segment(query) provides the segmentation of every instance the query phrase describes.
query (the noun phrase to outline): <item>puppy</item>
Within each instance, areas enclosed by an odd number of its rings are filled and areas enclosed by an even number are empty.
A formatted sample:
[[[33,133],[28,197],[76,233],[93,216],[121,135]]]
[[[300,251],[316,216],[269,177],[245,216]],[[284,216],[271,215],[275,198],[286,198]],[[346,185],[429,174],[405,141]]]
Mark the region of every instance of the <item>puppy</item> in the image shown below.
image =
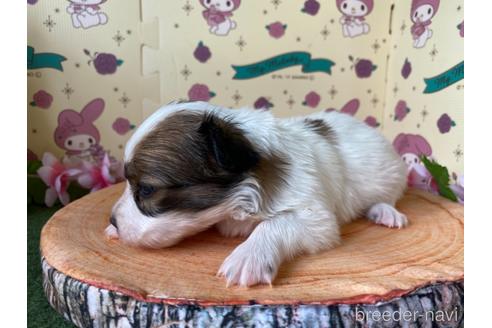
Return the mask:
[[[139,127],[125,146],[125,163],[126,189],[113,208],[110,224],[106,230],[107,235],[132,245],[154,248],[169,247],[184,238],[214,226],[226,237],[249,236],[225,259],[218,273],[226,278],[227,285],[249,286],[262,283],[271,284],[282,262],[302,253],[314,253],[334,246],[340,242],[339,226],[364,215],[375,223],[400,228],[407,224],[407,218],[393,207],[406,188],[406,167],[390,144],[378,131],[347,115],[336,112],[323,112],[301,117],[282,119],[274,118],[269,111],[243,109],[233,110],[213,106],[203,102],[173,103],[158,110]]]

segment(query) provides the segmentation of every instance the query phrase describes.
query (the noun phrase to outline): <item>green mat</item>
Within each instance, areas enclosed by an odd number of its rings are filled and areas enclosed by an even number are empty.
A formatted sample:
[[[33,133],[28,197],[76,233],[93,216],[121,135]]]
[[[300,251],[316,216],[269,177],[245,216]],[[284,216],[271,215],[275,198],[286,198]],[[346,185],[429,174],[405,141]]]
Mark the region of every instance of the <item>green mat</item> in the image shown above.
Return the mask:
[[[27,257],[27,315],[28,327],[37,328],[71,328],[75,326],[66,320],[53,309],[52,309],[44,295],[42,284],[42,279],[39,247],[40,233],[42,228],[46,222],[58,208],[47,208],[35,206],[28,206],[27,215],[27,248],[28,252]]]

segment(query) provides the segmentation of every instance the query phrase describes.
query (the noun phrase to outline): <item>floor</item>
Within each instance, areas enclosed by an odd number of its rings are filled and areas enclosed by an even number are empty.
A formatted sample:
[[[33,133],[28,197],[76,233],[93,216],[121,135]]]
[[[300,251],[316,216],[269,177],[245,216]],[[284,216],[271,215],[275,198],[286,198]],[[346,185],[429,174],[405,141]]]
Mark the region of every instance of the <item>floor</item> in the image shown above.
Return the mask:
[[[27,257],[27,310],[28,328],[69,328],[76,327],[67,321],[55,311],[51,307],[47,301],[43,292],[40,260],[39,245],[40,233],[42,228],[47,221],[58,208],[49,208],[34,206],[28,206],[27,213],[28,225],[27,232],[27,248],[28,252]]]

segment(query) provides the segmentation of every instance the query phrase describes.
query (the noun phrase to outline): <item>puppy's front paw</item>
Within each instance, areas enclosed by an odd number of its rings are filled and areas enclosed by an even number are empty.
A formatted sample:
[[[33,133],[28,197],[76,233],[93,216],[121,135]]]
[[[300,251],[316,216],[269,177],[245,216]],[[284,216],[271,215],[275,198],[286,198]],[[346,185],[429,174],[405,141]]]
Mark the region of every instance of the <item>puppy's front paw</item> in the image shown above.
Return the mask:
[[[112,240],[119,239],[119,235],[117,230],[116,227],[111,224],[105,229],[105,231],[104,232],[107,239]]]
[[[246,287],[258,284],[267,284],[271,285],[272,280],[276,277],[279,264],[273,257],[268,254],[260,252],[257,248],[253,249],[245,242],[237,247],[225,260],[218,271],[218,275],[225,277],[227,286],[236,285]]]

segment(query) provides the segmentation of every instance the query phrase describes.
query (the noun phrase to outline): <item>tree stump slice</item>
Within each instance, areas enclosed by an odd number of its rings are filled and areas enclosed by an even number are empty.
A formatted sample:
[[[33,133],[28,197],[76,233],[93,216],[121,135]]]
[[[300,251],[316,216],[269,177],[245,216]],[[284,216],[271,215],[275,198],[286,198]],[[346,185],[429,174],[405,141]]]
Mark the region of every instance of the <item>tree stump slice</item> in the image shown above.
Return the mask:
[[[41,244],[44,289],[50,304],[67,319],[79,327],[359,327],[462,327],[464,315],[463,227],[464,223],[463,206],[418,190],[409,190],[397,206],[409,219],[409,227],[399,230],[376,225],[363,218],[343,227],[342,244],[338,247],[318,254],[301,256],[282,265],[273,286],[235,287],[226,288],[224,279],[215,275],[225,257],[243,240],[239,238],[224,238],[213,229],[189,238],[170,248],[155,250],[129,247],[116,240],[106,240],[104,230],[108,223],[112,205],[122,193],[124,186],[120,184],[84,197],[59,210],[42,229]]]

